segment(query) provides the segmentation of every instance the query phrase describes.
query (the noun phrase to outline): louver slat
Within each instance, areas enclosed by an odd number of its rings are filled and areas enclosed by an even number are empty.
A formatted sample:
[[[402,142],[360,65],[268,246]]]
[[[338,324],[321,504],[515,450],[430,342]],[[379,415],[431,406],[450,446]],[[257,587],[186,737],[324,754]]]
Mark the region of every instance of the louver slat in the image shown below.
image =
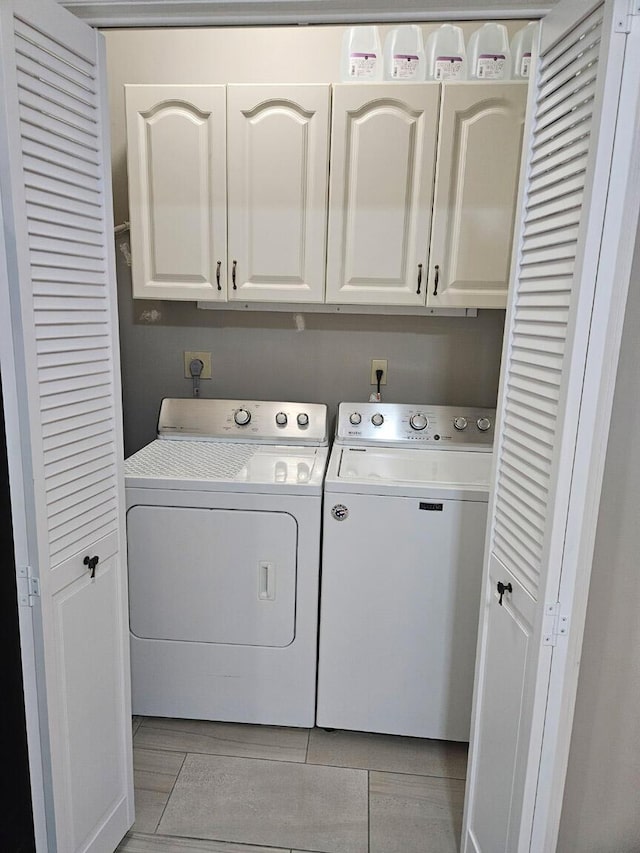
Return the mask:
[[[565,346],[571,306],[574,270],[582,217],[585,178],[591,147],[591,124],[598,65],[601,9],[540,60],[539,77],[541,88],[534,119],[532,150],[528,166],[523,229],[513,297],[512,318],[501,406],[502,433],[499,450],[491,550],[531,596],[537,599],[547,523],[550,485],[555,453],[559,402],[562,396]]]
[[[19,19],[16,24],[19,97],[33,295],[48,524],[50,567],[54,567],[99,538],[117,530],[117,475],[113,427],[113,369],[110,346],[111,316],[107,290],[103,211],[104,205],[97,123],[98,99],[93,65]]]

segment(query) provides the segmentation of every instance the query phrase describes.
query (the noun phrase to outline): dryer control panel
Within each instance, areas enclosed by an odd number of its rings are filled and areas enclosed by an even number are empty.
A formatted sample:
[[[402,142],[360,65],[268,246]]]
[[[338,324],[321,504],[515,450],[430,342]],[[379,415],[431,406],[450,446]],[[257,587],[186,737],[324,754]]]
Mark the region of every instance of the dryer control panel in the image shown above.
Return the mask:
[[[267,444],[324,446],[328,444],[328,413],[326,404],[240,400],[191,398],[187,399],[166,398],[162,401],[158,423],[158,437],[170,439],[202,439],[213,441],[255,442]]]
[[[495,409],[435,406],[426,404],[343,403],[339,407],[336,432],[336,440],[341,443],[360,444],[404,445],[473,450],[491,450],[493,446],[495,414]]]

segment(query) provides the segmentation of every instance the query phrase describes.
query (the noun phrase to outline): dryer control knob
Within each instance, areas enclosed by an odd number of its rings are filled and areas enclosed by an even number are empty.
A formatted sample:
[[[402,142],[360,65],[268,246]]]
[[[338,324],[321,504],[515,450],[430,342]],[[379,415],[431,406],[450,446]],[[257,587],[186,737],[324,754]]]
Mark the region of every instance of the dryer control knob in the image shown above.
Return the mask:
[[[234,415],[234,419],[235,423],[241,426],[246,425],[250,422],[251,418],[251,414],[248,410],[240,408],[236,411]]]
[[[307,413],[302,412],[297,415],[297,422],[299,426],[303,427],[309,425],[309,417]]]
[[[278,412],[275,416],[275,420],[277,425],[282,426],[286,425],[288,421],[287,413],[282,412]]]
[[[356,412],[355,412],[350,415],[349,420],[352,425],[358,425],[362,422],[362,417],[360,413]]]
[[[427,417],[420,413],[410,416],[410,425],[412,429],[419,431],[425,429],[428,425],[429,422]]]
[[[461,416],[454,418],[453,424],[455,429],[461,431],[467,428],[468,423],[466,418]]]
[[[384,420],[384,419],[383,415],[379,413],[375,413],[371,418],[371,423],[375,426],[379,426],[383,424]]]
[[[477,420],[477,428],[481,431],[488,431],[491,427],[491,423],[490,418],[482,417]]]

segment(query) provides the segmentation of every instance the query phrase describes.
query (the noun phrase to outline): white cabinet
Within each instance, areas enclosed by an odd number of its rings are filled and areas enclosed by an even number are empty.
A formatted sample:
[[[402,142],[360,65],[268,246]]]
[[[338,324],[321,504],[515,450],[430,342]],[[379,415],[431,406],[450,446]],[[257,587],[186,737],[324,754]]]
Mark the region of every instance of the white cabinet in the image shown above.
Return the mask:
[[[331,130],[329,137],[331,85],[130,85],[126,89],[133,297],[211,302],[317,303],[462,308],[500,308],[506,305],[527,87],[525,83],[407,83],[334,85]]]
[[[327,302],[359,304],[424,305],[440,88],[438,83],[347,85],[334,86],[327,266]]]
[[[326,237],[330,85],[229,85],[228,90],[228,217],[229,299],[261,301],[323,302]]]
[[[508,287],[527,91],[526,83],[469,83],[443,83],[440,120],[430,257],[428,305],[432,307],[461,307],[492,308],[505,307]]]
[[[189,300],[224,300],[226,296],[226,86],[190,85],[171,86],[129,85],[126,89],[129,195],[131,229],[133,298]]]
[[[322,302],[324,296],[330,85],[234,86],[203,85],[155,86],[126,86],[133,292],[134,298],[218,301],[235,300],[303,302]]]

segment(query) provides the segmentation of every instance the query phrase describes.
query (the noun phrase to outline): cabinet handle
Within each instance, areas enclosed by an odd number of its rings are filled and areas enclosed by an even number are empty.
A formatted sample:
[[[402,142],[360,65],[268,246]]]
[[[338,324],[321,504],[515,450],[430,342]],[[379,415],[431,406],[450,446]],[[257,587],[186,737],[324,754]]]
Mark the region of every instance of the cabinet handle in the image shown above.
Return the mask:
[[[236,273],[237,261],[233,259],[232,266],[232,281],[233,289],[237,291],[236,278]]]
[[[216,277],[217,287],[218,291],[221,291],[221,281],[220,283],[221,275],[221,262],[219,259],[217,262],[216,273]]]
[[[423,269],[423,264],[419,262],[418,267],[417,289],[416,293],[419,294],[421,293],[421,288]]]
[[[95,574],[97,565],[99,561],[99,556],[97,555],[93,557],[85,556],[83,562],[84,565],[87,566],[90,572],[90,576],[92,579],[95,578]]]
[[[438,295],[439,273],[439,265],[435,265],[434,286],[433,295],[436,296]]]

